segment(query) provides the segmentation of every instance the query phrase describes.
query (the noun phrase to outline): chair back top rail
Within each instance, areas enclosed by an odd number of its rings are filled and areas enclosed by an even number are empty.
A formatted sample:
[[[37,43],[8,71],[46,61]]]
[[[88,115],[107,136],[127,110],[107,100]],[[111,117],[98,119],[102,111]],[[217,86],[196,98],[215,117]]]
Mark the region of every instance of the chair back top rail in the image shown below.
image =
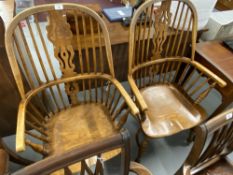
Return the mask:
[[[49,4],[37,6],[27,9],[15,16],[8,28],[5,35],[5,40],[6,48],[10,63],[21,97],[25,99],[25,93],[26,89],[23,81],[22,74],[25,76],[30,88],[33,89],[47,82],[70,76],[77,74],[96,72],[98,72],[110,74],[114,79],[114,70],[112,58],[111,46],[108,31],[106,25],[99,15],[94,11],[82,5],[70,3],[64,3],[62,4]],[[105,64],[108,65],[108,70],[103,70]],[[89,38],[88,41],[83,38]]]
[[[187,49],[192,45],[191,52],[191,59],[194,60],[195,49],[196,45],[197,29],[197,14],[196,10],[194,6],[190,1],[186,0],[148,0],[137,9],[134,15],[130,26],[129,51],[129,74],[132,74],[132,68],[144,62],[165,57],[180,56],[184,56]],[[158,6],[159,2],[162,5]]]

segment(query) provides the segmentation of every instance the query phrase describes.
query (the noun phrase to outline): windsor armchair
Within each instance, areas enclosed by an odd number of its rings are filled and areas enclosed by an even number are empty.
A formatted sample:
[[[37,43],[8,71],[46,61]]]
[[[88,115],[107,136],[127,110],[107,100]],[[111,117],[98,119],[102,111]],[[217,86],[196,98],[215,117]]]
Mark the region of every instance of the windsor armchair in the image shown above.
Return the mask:
[[[139,7],[133,17],[130,28],[129,51],[129,59],[128,80],[132,90],[135,100],[139,107],[141,112],[141,128],[146,136],[152,138],[158,138],[168,136],[193,127],[204,121],[207,117],[206,113],[201,103],[208,95],[212,88],[218,85],[222,88],[227,84],[221,79],[202,65],[194,60],[197,30],[197,17],[195,8],[189,0],[167,0],[163,1],[153,0],[149,0]],[[184,57],[189,38],[191,38],[191,58]],[[140,147],[139,152],[139,158],[146,140],[141,142],[139,137],[140,129],[137,135],[137,141]]]
[[[131,171],[139,175],[152,175],[152,173],[140,164],[134,162],[130,162],[130,136],[128,131],[124,130],[108,138],[103,138],[97,141],[95,145],[91,145],[78,147],[60,154],[55,155],[44,159],[22,169],[12,174],[15,175],[36,175],[41,174],[45,175],[50,174],[55,174],[60,172],[64,170],[68,175],[69,172],[66,167],[81,161],[81,174],[95,175],[106,174],[113,174],[128,175],[129,171]],[[85,160],[90,157],[92,157],[114,149],[119,147],[122,151],[121,152],[120,165],[117,172],[112,172],[108,173],[107,169],[107,165],[102,166],[101,159],[97,159],[97,163],[95,167],[88,168]]]
[[[9,26],[5,36],[6,48],[10,63],[17,86],[22,99],[19,105],[16,136],[16,151],[25,151],[27,146],[31,147],[34,151],[44,156],[48,156],[55,155],[79,146],[94,144],[98,140],[118,133],[126,121],[129,114],[137,115],[139,111],[119,82],[114,77],[114,71],[112,59],[111,47],[107,28],[100,16],[92,10],[84,6],[70,3],[52,4],[33,7],[24,11],[16,16]],[[104,160],[109,159],[119,153],[119,149],[100,155]],[[74,21],[72,31],[68,19]],[[27,80],[28,86],[22,82],[23,76]]]
[[[226,155],[232,152],[233,136],[233,110],[232,108],[212,118],[205,123],[195,128],[194,131],[196,135],[193,146],[190,153],[184,163],[182,167],[178,170],[176,174],[188,175],[195,174],[203,175],[206,174],[210,174],[221,175],[219,174],[229,175],[233,174],[233,167],[225,158]]]

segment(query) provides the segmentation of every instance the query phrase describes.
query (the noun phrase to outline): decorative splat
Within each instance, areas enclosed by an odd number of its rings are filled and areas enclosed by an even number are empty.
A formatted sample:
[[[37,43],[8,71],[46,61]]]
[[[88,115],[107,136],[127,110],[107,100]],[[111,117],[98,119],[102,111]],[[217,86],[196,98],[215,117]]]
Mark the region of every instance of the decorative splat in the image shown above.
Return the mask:
[[[167,1],[163,1],[160,8],[154,10],[154,29],[155,29],[153,38],[153,42],[154,46],[152,60],[161,58],[161,54],[163,49],[163,45],[167,37],[168,27],[171,21],[171,16],[170,9],[171,1],[169,0],[165,0]]]
[[[52,11],[49,16],[49,23],[47,27],[47,34],[49,39],[53,44],[54,48],[54,52],[55,58],[59,61],[61,72],[62,70],[62,77],[68,77],[73,76],[77,74],[74,70],[75,68],[75,64],[73,63],[74,55],[74,50],[72,45],[72,41],[73,35],[71,29],[70,31],[70,26],[67,22],[66,17],[64,14],[59,11]],[[76,95],[79,91],[78,84],[73,82],[74,83],[67,83],[65,84],[65,88],[66,92],[69,97],[72,104],[77,104],[77,99]]]

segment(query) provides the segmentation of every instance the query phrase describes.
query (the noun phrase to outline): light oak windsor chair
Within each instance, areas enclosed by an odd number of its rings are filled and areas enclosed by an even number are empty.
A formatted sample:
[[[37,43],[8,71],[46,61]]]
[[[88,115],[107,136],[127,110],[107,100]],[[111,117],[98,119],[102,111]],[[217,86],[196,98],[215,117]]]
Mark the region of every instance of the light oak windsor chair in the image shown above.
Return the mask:
[[[132,19],[130,28],[129,49],[129,59],[128,80],[137,104],[141,112],[141,128],[147,138],[159,138],[172,135],[195,126],[204,121],[207,117],[206,113],[201,103],[207,97],[209,93],[216,85],[223,87],[227,84],[221,79],[202,65],[194,60],[197,30],[197,17],[195,8],[189,0],[150,0],[142,4],[135,13]],[[142,152],[146,145],[146,140],[140,142],[140,129],[137,135],[137,142],[140,148],[138,158],[140,157]],[[186,49],[189,45],[189,40],[191,40],[191,58],[184,57]]]
[[[176,175],[189,175],[194,174],[201,175],[210,174],[219,175],[223,174],[225,175],[229,175],[233,174],[233,166],[226,158],[227,155],[232,152],[233,148],[233,110],[232,108],[212,118],[206,122],[194,128],[194,132],[196,133],[196,137],[190,153],[181,168],[177,171]]]
[[[58,154],[79,146],[94,144],[100,139],[112,136],[119,132],[127,120],[129,113],[135,115],[139,114],[139,110],[119,82],[115,79],[109,35],[107,28],[100,16],[92,10],[84,6],[70,3],[62,4],[50,4],[33,7],[24,11],[16,16],[8,27],[5,37],[6,48],[9,60],[18,89],[22,99],[19,105],[16,136],[16,151],[25,151],[27,146],[31,147],[34,151],[45,157]],[[119,153],[119,149],[104,153],[101,157],[105,160],[109,159]],[[22,82],[24,76],[29,84]],[[90,165],[97,161],[89,161]]]

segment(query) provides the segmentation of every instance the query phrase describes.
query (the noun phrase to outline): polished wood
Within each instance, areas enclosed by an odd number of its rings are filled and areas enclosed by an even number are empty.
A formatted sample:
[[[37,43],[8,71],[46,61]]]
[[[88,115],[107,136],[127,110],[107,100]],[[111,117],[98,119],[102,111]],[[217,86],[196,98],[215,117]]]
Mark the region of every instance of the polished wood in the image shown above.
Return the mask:
[[[111,7],[122,6],[123,1],[117,0],[110,1],[108,0],[69,0],[71,1],[63,0],[55,0],[51,1],[45,0],[35,0],[34,2],[36,6],[37,5],[52,3],[71,2],[82,4],[91,8],[98,12],[100,14],[107,26],[109,31],[110,40],[112,45],[113,59],[115,71],[116,73],[116,77],[119,81],[123,81],[127,80],[128,64],[127,58],[128,56],[128,51],[129,31],[129,27],[125,27],[120,23],[122,22],[110,22],[102,13],[102,9],[105,8]],[[172,32],[174,36],[168,37],[167,41],[163,47],[167,46],[166,43],[170,43],[170,47],[171,47],[171,43],[177,42],[177,45],[179,41],[183,47],[179,47],[179,55],[182,52],[183,55],[190,55],[189,46],[191,42],[190,32],[183,32],[183,34],[182,35],[179,31],[177,35],[182,37],[175,37],[177,32],[172,30],[169,34],[169,36]],[[168,54],[175,54],[175,50],[172,51],[172,48],[167,48],[170,51],[166,53]],[[132,4],[136,4],[134,0],[130,0],[131,5]],[[87,41],[87,45],[92,42]],[[203,30],[199,32],[200,35],[203,31]],[[70,24],[72,24],[72,20],[71,19]],[[177,39],[179,38],[184,38],[182,39]]]
[[[66,152],[51,156],[47,158],[13,173],[15,175],[22,175],[27,174],[27,175],[50,174],[57,174],[58,170],[65,169],[66,173],[69,174],[69,167],[78,162],[81,162],[82,166],[81,175],[87,174],[90,175],[99,175],[105,174],[103,170],[107,166],[102,164],[100,159],[95,160],[98,162],[95,167],[89,168],[86,163],[86,160],[91,157],[108,152],[117,148],[121,150],[121,164],[119,168],[120,169],[119,173],[122,175],[128,175],[130,171],[134,172],[139,175],[153,175],[150,171],[140,164],[134,162],[130,162],[130,137],[129,132],[125,131],[121,131],[120,133],[116,133],[109,137],[100,139],[94,143],[96,144],[90,144],[86,146],[82,146],[77,148],[74,148]]]
[[[143,166],[143,165],[136,162],[130,162],[130,171],[135,173],[139,175],[150,175],[148,174],[152,175],[152,173],[150,172],[148,172],[150,171]]]
[[[212,71],[216,72],[216,74],[227,82],[227,86],[223,88],[216,87],[219,92],[221,93],[222,97],[222,102],[218,108],[213,112],[212,116],[214,116],[220,113],[221,112],[232,102],[233,98],[233,68],[232,70],[233,62],[233,52],[226,47],[221,43],[216,41],[212,41],[210,42],[202,42],[197,44],[196,51],[196,59],[201,63],[207,67]]]
[[[231,0],[218,0],[216,6],[215,7],[216,9],[221,11],[228,10],[232,10],[233,8],[233,1]]]
[[[18,116],[16,136],[16,151],[22,151],[26,150],[26,146],[30,147],[35,151],[44,156],[56,155],[76,147],[86,145],[91,145],[96,141],[104,137],[109,137],[118,132],[124,125],[130,113],[137,117],[139,111],[127,93],[121,85],[115,78],[110,41],[106,25],[103,20],[96,12],[85,6],[69,3],[60,4],[61,9],[56,9],[57,6],[53,4],[33,7],[24,11],[16,16],[6,32],[6,49],[15,80],[22,99],[18,109]],[[102,156],[107,160],[119,153],[119,149]],[[75,35],[74,35],[68,22],[67,18],[74,18],[74,24]],[[86,40],[82,41],[79,39],[85,37],[91,37],[91,45],[87,46]],[[75,37],[77,51],[74,50],[72,41]],[[23,79],[24,75],[30,88],[27,88]],[[32,138],[40,141],[36,143]],[[40,20],[42,16],[44,20]],[[45,28],[46,32],[42,32]]]
[[[118,132],[112,125],[112,121],[109,119],[111,115],[108,110],[104,105],[98,104],[83,104],[61,112],[57,115],[53,117],[53,118],[48,125],[48,130],[49,134],[52,139],[51,142],[51,154],[58,154],[67,150],[69,150],[74,147],[77,147],[81,145],[87,145],[97,141],[100,139],[114,135]],[[116,151],[116,153],[112,153],[117,155],[120,152]],[[77,125],[77,120],[78,122],[78,128]],[[70,137],[63,137],[68,136]]]
[[[190,153],[181,168],[177,171],[176,175],[185,175],[209,173],[210,174],[232,174],[233,170],[233,166],[224,162],[225,156],[232,152],[233,134],[233,117],[232,119],[233,112],[232,108],[212,118],[202,125],[198,126],[194,129],[195,133],[195,138],[193,146]]]
[[[148,106],[148,110],[145,112],[146,116],[142,124],[142,127],[147,136],[154,138],[155,137],[163,137],[172,135],[176,133],[184,128],[190,128],[199,123],[206,118],[206,114],[204,110],[198,105],[194,106],[186,99],[184,95],[173,86],[171,85],[158,85],[156,86],[152,86],[140,89],[140,93],[142,94],[143,98]]]
[[[140,108],[141,114],[141,127],[146,137],[154,138],[158,138],[175,134],[184,130],[189,129],[203,122],[207,117],[205,110],[201,103],[208,96],[210,91],[217,85],[224,88],[227,83],[208,69],[196,61],[194,56],[196,47],[197,29],[197,16],[196,11],[193,5],[190,1],[182,0],[169,0],[161,1],[161,6],[156,6],[153,0],[145,2],[136,12],[133,17],[130,28],[129,57],[128,79],[136,102]],[[191,51],[190,58],[184,57],[189,37],[191,37]],[[177,7],[174,13],[171,12],[175,5]],[[138,146],[146,145],[144,141]],[[139,151],[143,150],[141,147]]]
[[[8,165],[9,167],[8,163],[9,161],[8,160],[9,158],[7,153],[1,146],[0,149],[0,175],[4,175],[7,174],[8,170]]]
[[[220,160],[206,169],[198,173],[195,174],[198,175],[212,175],[210,174],[219,175],[232,175],[233,173],[233,165],[225,159],[222,159]]]
[[[109,32],[110,40],[112,46],[113,60],[115,66],[114,67],[116,75],[116,78],[120,81],[126,81],[127,79],[127,68],[128,62],[127,60],[128,52],[129,28],[130,27],[125,27],[120,23],[122,22],[110,22],[102,13],[102,8],[118,7],[123,5],[120,0],[115,0],[111,1],[107,0],[69,0],[71,1],[63,0],[55,0],[51,1],[45,0],[34,0],[35,5],[39,5],[43,4],[54,3],[71,2],[84,5],[91,8],[101,15],[101,17],[104,21],[107,26]],[[70,24],[72,25],[73,21],[71,19]],[[92,43],[87,41],[87,45]],[[76,44],[74,44],[74,49],[76,46]]]

